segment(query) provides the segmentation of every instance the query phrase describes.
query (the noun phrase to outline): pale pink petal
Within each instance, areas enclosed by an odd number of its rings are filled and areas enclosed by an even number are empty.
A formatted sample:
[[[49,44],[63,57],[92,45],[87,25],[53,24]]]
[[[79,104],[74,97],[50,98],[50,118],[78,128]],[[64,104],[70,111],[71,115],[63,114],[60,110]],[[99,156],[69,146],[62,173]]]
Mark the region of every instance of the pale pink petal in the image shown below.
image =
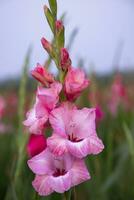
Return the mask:
[[[71,187],[71,175],[68,171],[65,175],[56,177],[52,176],[51,175],[50,182],[51,186],[54,191],[60,193],[64,193],[64,192],[69,190]]]
[[[49,111],[53,109],[58,101],[58,97],[56,93],[56,96],[51,88],[46,88],[38,87],[38,89],[37,94],[40,101],[45,108],[49,110]]]
[[[22,123],[26,126],[30,126],[32,122],[33,123],[35,120],[35,110],[33,107],[31,110],[27,112],[26,117],[28,118]]]
[[[36,176],[33,182],[32,183],[33,186],[36,191],[41,196],[45,196],[50,195],[53,191],[50,185],[50,177],[46,175],[42,176],[44,175],[41,176],[37,175]]]
[[[59,100],[59,93],[60,93],[62,88],[62,84],[58,83],[59,82],[55,82],[51,84],[50,87],[51,88],[47,88],[39,87],[38,86],[37,95],[42,104],[46,108],[50,111],[55,107]]]
[[[80,158],[86,157],[89,154],[99,154],[104,148],[104,146],[102,142],[97,136],[93,135],[93,136],[86,138],[83,140],[79,142],[74,142],[68,141],[67,144],[67,148],[70,153],[74,156]]]
[[[71,118],[72,112],[72,111],[76,109],[76,107],[72,104],[68,102],[67,102],[63,104],[58,108],[54,109],[51,113],[49,117],[50,123],[55,133],[56,133],[64,137],[67,137],[66,132],[67,126]]]
[[[93,134],[95,135],[93,135],[87,139],[89,139],[89,143],[90,149],[89,147],[90,153],[91,154],[95,154],[95,155],[100,153],[100,151],[101,153],[104,148],[104,146],[101,139],[98,138],[97,135]]]
[[[61,93],[62,88],[62,84],[58,82],[57,83],[56,81],[52,83],[51,86],[51,87],[56,94],[59,95],[60,91]]]
[[[56,134],[53,134],[52,136],[47,139],[47,145],[49,149],[53,154],[58,156],[62,155],[67,152],[66,144],[66,140],[60,136]]]
[[[95,121],[95,114],[96,116],[95,109],[93,108],[90,109],[86,108],[81,109],[83,110],[78,110],[72,111],[71,116],[72,116],[71,120],[69,120],[67,128],[67,131],[65,131],[69,134],[73,133],[75,137],[79,138],[80,139],[84,139],[86,137],[90,137],[88,136],[94,133],[96,128]]]
[[[79,142],[72,142],[68,140],[67,144],[67,148],[70,153],[74,156],[78,158],[82,158],[87,156],[89,153],[89,146],[88,139],[85,139]]]
[[[87,168],[83,160],[77,159],[74,163],[70,172],[71,172],[72,176],[71,175],[72,182],[72,186],[74,186],[86,181],[90,179],[91,178]]]
[[[53,162],[51,153],[46,149],[47,150],[45,150],[38,155],[29,160],[28,161],[28,165],[31,170],[36,174],[40,175],[51,174],[53,169],[53,165],[52,162]]]

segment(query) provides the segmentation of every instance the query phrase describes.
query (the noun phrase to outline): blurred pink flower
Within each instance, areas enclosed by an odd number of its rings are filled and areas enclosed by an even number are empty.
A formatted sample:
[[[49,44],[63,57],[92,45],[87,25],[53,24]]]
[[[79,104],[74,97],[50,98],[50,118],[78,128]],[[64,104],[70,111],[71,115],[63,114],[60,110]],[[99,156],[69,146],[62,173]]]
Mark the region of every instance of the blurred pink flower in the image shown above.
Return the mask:
[[[59,100],[59,94],[62,88],[62,86],[60,83],[56,82],[50,85],[50,88],[48,88],[38,87],[37,93],[36,96],[36,101],[34,106],[27,114],[27,119],[22,123],[26,126],[29,127],[30,133],[39,134],[41,134],[43,129],[44,129],[45,125],[48,120],[49,115],[50,111],[52,111],[58,102]]]
[[[33,77],[44,85],[46,86],[50,86],[48,85],[54,82],[54,76],[48,72],[45,68],[38,63],[35,69],[31,71],[31,73]]]
[[[63,193],[68,190],[72,187],[81,183],[91,178],[85,164],[83,160],[73,157],[69,154],[63,154],[65,155],[59,157],[55,157],[52,153],[51,154],[47,148],[46,150],[45,150],[41,153],[30,160],[28,161],[28,165],[32,171],[37,175],[32,183],[32,184],[35,189],[39,194],[39,195],[44,196],[48,195],[54,192]]]
[[[0,134],[10,133],[8,132],[12,131],[12,127],[8,125],[4,124],[1,122],[0,123]]]
[[[46,139],[44,135],[42,134],[43,135],[39,135],[31,134],[27,145],[27,151],[29,156],[32,157],[40,153],[44,150],[45,150],[46,146],[47,146],[46,143]]]
[[[119,105],[124,105],[122,106],[127,107],[128,99],[125,86],[123,85],[122,80],[122,76],[120,74],[116,74],[114,78],[113,85],[112,83],[111,90],[111,94],[110,99],[108,103],[108,107],[110,111],[113,115],[117,115],[116,114],[118,110]]]
[[[102,106],[97,105],[96,108],[96,121],[98,122],[102,121],[104,117],[104,113],[101,107]]]
[[[6,103],[3,97],[0,97],[0,118],[3,116],[6,105]]]
[[[87,86],[88,88],[89,83],[89,80],[85,78],[85,74],[83,70],[79,69],[70,68],[68,71],[68,72],[65,79],[65,91],[67,98],[67,99],[71,101],[76,99]]]
[[[49,149],[56,155],[62,155],[66,152],[70,152],[73,156],[75,156],[79,158],[83,158],[89,154],[96,154],[100,153],[103,149],[104,147],[102,142],[98,137],[96,133],[95,116],[95,110],[93,107],[92,109],[84,108],[82,110],[78,110],[74,105],[68,102],[67,102],[63,104],[58,108],[54,109],[51,113],[49,117],[50,123],[53,129],[53,134],[52,136],[48,138],[47,143]]]

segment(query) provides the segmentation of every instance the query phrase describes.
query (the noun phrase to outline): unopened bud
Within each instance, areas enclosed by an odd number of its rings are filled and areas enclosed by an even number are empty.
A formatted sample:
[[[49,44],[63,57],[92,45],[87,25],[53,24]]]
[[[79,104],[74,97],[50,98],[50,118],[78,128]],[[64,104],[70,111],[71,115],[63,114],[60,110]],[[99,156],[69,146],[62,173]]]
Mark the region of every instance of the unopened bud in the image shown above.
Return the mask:
[[[62,21],[61,20],[57,20],[55,23],[56,29],[57,32],[61,31],[64,27]]]
[[[45,68],[38,63],[36,68],[35,69],[31,71],[31,73],[33,77],[44,85],[47,86],[49,84],[54,82],[54,76],[48,72]]]
[[[50,42],[49,42],[44,38],[42,38],[41,41],[43,47],[50,55],[52,51],[52,46]]]
[[[71,60],[69,56],[69,54],[66,48],[62,48],[61,50],[60,57],[60,64],[63,70],[64,70],[68,69],[71,65]]]

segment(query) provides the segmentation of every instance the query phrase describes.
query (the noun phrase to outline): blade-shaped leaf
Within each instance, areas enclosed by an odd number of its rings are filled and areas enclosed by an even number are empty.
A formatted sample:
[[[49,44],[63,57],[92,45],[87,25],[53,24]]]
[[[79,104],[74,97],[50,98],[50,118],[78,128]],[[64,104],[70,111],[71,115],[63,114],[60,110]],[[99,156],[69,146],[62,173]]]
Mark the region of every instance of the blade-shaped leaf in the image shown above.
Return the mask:
[[[47,19],[49,25],[53,33],[55,32],[55,20],[50,10],[46,5],[44,8],[45,15]]]
[[[57,1],[55,0],[49,0],[49,3],[52,14],[56,20],[57,17]]]

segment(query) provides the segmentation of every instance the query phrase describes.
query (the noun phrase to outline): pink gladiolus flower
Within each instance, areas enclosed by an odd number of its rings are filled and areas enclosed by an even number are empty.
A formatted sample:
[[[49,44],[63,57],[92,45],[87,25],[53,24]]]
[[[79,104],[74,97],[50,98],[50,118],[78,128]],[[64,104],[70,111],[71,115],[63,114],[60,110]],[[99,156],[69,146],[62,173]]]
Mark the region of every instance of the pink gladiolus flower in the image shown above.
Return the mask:
[[[27,145],[27,151],[29,156],[32,157],[40,153],[44,150],[46,149],[46,139],[43,134],[41,135],[39,135],[31,134]]]
[[[78,69],[70,68],[65,79],[65,91],[67,98],[67,99],[71,101],[76,99],[81,93],[89,84],[89,79],[88,81],[85,77],[85,72],[80,69]]]
[[[54,108],[58,102],[59,100],[59,94],[62,88],[62,86],[60,83],[56,82],[55,82],[50,85],[50,88],[48,88],[38,87],[37,93],[36,102],[32,110],[27,113],[27,119],[22,123],[26,126],[29,127],[30,132],[36,134],[41,134],[43,129],[45,128],[45,125],[48,120],[49,114]]]
[[[61,48],[60,57],[60,64],[63,70],[67,70],[71,65],[71,60],[69,56],[69,54],[66,48]]]
[[[91,109],[85,108],[81,110],[78,110],[73,104],[66,102],[61,107],[54,109],[51,113],[49,117],[50,123],[54,131],[52,136],[48,138],[47,143],[48,147],[51,151],[53,153],[56,155],[62,155],[67,152],[71,153],[74,157],[75,156],[79,158],[83,158],[89,154],[97,154],[101,152],[103,150],[104,146],[102,142],[98,137],[96,133],[95,116],[95,109],[93,108]]]
[[[54,76],[48,72],[45,68],[38,63],[36,68],[35,69],[31,71],[31,73],[33,77],[44,85],[47,86],[52,83],[54,82]]]
[[[38,193],[38,194],[42,196],[46,196],[54,192],[63,193],[68,190],[72,187],[90,179],[90,176],[88,171],[83,160],[75,158],[69,154],[63,154],[65,155],[58,157],[56,157],[47,149],[41,153],[30,160],[28,161],[28,165],[32,171],[36,174],[35,178],[32,184],[34,188]]]

